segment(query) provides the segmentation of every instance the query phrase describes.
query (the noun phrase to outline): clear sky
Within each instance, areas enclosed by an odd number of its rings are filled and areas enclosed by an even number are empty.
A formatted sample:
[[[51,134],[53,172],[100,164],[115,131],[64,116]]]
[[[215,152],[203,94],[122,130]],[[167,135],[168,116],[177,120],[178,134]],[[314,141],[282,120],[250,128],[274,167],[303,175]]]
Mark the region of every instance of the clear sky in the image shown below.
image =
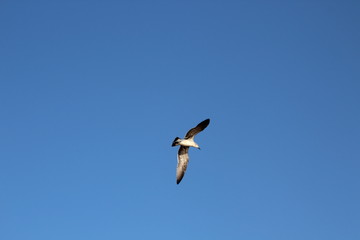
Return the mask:
[[[93,1],[0,1],[0,240],[173,239],[320,240],[360,240],[360,1]],[[170,146],[176,136],[183,137],[187,130],[207,118],[211,119],[210,126],[195,139],[203,150],[191,149],[188,169],[182,182],[177,186],[175,177],[177,148]]]

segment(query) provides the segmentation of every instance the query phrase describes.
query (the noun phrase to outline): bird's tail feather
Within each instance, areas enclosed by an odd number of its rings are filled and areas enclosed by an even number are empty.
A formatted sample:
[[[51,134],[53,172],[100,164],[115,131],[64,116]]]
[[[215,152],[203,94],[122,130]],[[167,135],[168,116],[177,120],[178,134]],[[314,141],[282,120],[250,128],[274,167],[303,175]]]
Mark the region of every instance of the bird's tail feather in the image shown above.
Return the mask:
[[[180,144],[179,143],[180,138],[178,137],[176,137],[173,142],[172,145],[172,146],[176,146]]]

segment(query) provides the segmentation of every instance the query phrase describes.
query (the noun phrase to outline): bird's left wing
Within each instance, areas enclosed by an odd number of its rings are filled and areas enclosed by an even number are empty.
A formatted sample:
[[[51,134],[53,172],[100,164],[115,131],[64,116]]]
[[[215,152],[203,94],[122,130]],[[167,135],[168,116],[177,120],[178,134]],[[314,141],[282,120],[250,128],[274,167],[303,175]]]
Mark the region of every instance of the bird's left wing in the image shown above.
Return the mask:
[[[185,172],[186,171],[189,159],[188,152],[189,147],[180,146],[178,153],[178,161],[176,173],[176,181],[178,185],[184,176]]]

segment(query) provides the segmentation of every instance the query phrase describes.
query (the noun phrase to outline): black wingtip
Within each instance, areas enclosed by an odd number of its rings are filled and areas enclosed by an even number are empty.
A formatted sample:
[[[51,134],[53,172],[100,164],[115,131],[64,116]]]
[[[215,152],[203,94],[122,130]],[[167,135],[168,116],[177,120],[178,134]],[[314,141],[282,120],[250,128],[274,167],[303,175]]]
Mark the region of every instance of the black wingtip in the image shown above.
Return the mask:
[[[209,124],[210,123],[210,119],[207,119],[198,124],[198,126],[202,126],[202,129],[205,129]]]
[[[182,180],[184,175],[181,176],[176,179],[176,184],[179,184]]]

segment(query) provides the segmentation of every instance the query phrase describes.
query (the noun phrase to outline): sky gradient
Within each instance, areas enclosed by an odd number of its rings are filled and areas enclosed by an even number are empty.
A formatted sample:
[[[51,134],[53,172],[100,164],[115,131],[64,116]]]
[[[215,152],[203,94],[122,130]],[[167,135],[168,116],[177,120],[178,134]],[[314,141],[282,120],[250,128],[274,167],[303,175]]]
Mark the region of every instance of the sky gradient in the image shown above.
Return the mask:
[[[82,1],[1,1],[0,10],[0,239],[8,240],[177,239],[317,240],[360,239],[360,15],[360,3],[355,1]],[[175,177],[177,148],[170,147],[174,137],[183,137],[188,130],[206,118],[212,119],[210,125],[195,138],[202,150],[190,149],[190,162],[183,181],[177,186]]]

